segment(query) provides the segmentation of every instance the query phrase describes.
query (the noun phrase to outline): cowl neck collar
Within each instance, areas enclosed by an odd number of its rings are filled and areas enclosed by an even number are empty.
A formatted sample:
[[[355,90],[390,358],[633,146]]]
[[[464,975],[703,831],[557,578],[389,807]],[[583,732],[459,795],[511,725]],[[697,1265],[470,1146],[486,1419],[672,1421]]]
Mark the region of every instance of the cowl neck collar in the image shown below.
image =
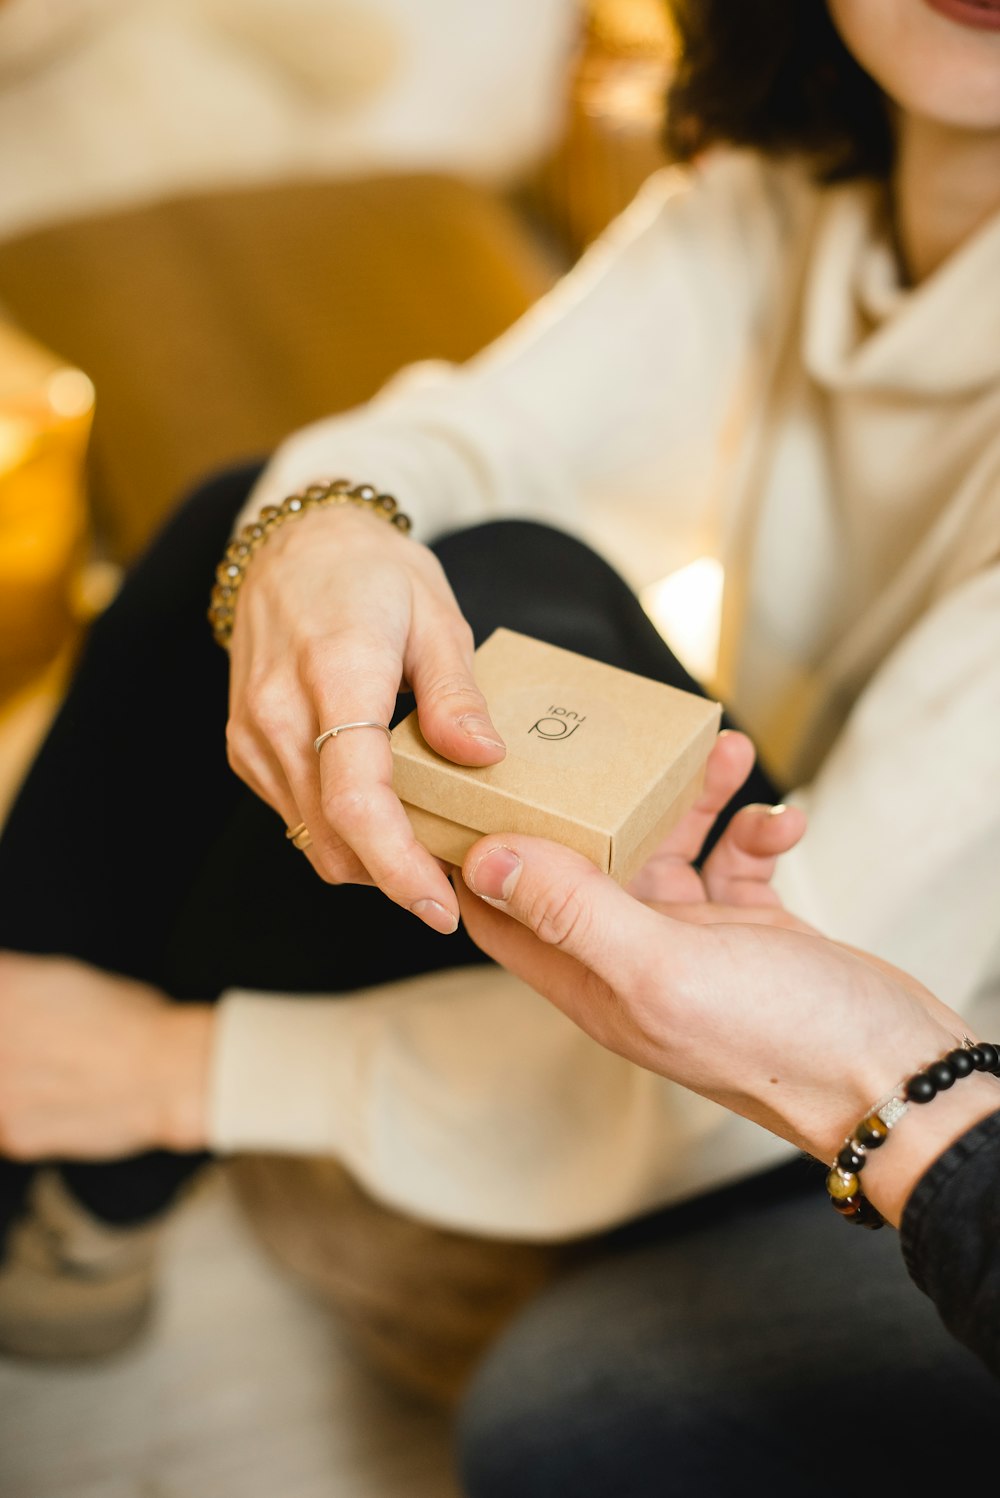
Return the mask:
[[[993,216],[924,281],[912,289],[902,283],[886,220],[881,186],[852,184],[828,190],[818,216],[815,246],[804,293],[804,356],[807,369],[820,384],[835,389],[868,389],[935,396],[964,393],[1000,380],[1000,213]]]

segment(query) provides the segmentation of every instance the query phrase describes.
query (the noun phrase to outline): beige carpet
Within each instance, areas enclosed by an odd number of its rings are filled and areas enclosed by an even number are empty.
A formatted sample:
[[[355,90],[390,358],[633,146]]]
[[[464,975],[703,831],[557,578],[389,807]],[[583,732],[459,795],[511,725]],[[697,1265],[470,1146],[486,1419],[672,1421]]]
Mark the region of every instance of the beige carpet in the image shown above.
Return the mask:
[[[355,1362],[326,1317],[274,1269],[244,1223],[221,1174],[216,1173],[177,1215],[169,1229],[159,1314],[143,1345],[105,1363],[69,1368],[34,1366],[0,1358],[0,1495],[4,1498],[459,1498],[450,1469],[450,1437],[442,1416],[393,1392]]]

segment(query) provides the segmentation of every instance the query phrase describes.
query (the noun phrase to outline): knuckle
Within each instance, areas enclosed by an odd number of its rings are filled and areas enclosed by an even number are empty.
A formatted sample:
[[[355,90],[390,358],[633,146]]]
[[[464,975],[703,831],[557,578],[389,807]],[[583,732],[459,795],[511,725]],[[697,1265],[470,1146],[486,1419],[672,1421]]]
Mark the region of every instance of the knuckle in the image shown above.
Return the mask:
[[[230,718],[226,725],[225,736],[227,760],[231,768],[237,770],[249,763],[253,736],[242,722]]]
[[[432,590],[432,596],[437,596],[442,590],[446,597],[452,596],[452,590],[443,565],[433,551],[426,545],[419,543],[409,553],[411,565],[417,572],[425,586]]]
[[[472,626],[461,616],[454,621],[452,626],[457,648],[464,654],[470,655],[474,652],[475,642]]]
[[[251,722],[268,737],[281,729],[287,720],[287,693],[283,680],[272,674],[255,679],[248,686],[246,692],[246,707]]]
[[[530,913],[529,924],[539,938],[547,944],[558,948],[576,946],[585,938],[590,924],[589,908],[580,882],[545,891],[537,899]]]
[[[309,638],[301,645],[299,653],[299,671],[301,679],[308,690],[314,693],[338,673],[339,666],[337,649],[328,635],[320,635]]]
[[[484,702],[483,695],[465,672],[454,670],[442,674],[432,679],[425,688],[423,693],[425,705],[438,706],[474,705],[478,707]]]
[[[370,621],[366,637],[342,635],[336,638],[326,635],[306,642],[301,648],[298,660],[298,677],[305,694],[315,702],[329,700],[331,687],[336,685],[338,700],[352,699],[360,702],[392,692],[402,673],[402,661],[399,649],[388,631],[382,632]],[[352,716],[350,710],[341,716]]]
[[[324,816],[331,826],[338,830],[344,828],[353,829],[366,824],[371,815],[370,800],[366,791],[356,786],[342,783],[323,793],[322,808]]]

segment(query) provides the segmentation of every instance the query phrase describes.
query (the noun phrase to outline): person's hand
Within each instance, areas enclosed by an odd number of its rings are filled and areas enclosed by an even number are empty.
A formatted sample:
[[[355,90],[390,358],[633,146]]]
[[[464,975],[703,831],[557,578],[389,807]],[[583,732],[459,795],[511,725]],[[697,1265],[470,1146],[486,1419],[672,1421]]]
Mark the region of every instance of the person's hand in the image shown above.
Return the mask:
[[[39,957],[0,951],[0,1154],[23,1160],[58,1158],[102,1159],[123,1156],[156,1146],[185,1150],[202,1147],[205,1137],[212,1010],[204,1005],[173,1006],[151,987],[68,959]]]
[[[806,828],[805,813],[796,806],[753,804],[741,808],[729,821],[724,832],[700,870],[694,865],[722,810],[745,781],[753,766],[756,753],[752,741],[742,732],[724,729],[718,736],[708,758],[700,797],[628,885],[629,894],[648,903],[670,904],[691,919],[714,919],[716,906],[741,906],[772,910],[777,918],[791,925],[792,916],[780,917],[781,903],[770,883],[779,857],[798,843]]]
[[[506,751],[473,676],[473,640],[439,562],[427,548],[378,519],[348,505],[310,512],[274,533],[256,554],[241,587],[231,643],[229,752],[232,769],[292,827],[304,821],[312,840],[305,854],[321,877],[332,883],[373,883],[435,930],[448,934],[457,927],[457,899],[441,864],[417,843],[392,785],[391,749],[385,734],[363,728],[329,739],[318,756],[313,746],[317,734],[341,722],[390,722],[400,689],[413,691],[422,733],[432,748],[457,763],[476,767],[500,761]]]
[[[703,924],[672,918],[670,907],[645,905],[579,855],[542,839],[509,835],[481,839],[469,852],[458,887],[464,924],[482,950],[545,996],[602,1045],[762,1125],[822,1159],[830,1159],[850,1127],[879,1096],[955,1043],[960,1021],[916,982],[888,966],[806,930],[790,928],[781,911],[770,905],[705,906],[712,919]]]

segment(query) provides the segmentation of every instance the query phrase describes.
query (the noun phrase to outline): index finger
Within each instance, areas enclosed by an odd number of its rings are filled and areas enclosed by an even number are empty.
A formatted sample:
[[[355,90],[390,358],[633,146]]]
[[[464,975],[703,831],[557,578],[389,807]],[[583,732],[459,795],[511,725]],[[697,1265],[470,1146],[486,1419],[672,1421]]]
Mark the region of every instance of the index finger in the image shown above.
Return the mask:
[[[383,893],[440,933],[451,934],[458,926],[458,907],[454,891],[436,859],[417,842],[405,812],[393,789],[392,754],[387,731],[395,708],[398,679],[392,680],[375,658],[362,665],[355,654],[351,665],[335,674],[317,693],[317,710],[322,715],[317,732],[319,747],[310,751],[318,758],[318,806],[321,817],[341,840],[350,847]]]

